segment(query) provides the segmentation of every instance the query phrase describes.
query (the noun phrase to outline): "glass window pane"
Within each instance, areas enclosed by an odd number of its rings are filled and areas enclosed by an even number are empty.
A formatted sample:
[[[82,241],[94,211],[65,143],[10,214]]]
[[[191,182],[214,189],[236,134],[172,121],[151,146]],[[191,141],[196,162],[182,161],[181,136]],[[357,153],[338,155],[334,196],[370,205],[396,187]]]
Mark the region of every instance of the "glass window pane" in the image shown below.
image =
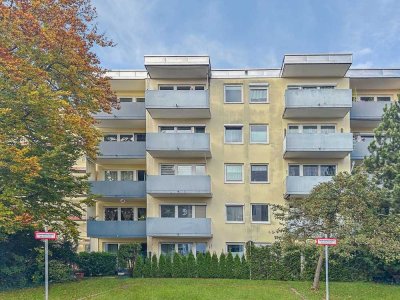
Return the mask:
[[[146,134],[144,133],[138,133],[136,134],[135,135],[135,140],[138,141],[146,141]]]
[[[161,254],[168,256],[172,255],[175,251],[175,244],[161,244]]]
[[[322,165],[320,166],[321,176],[335,176],[336,174],[336,166],[334,165]]]
[[[389,96],[378,96],[377,99],[377,101],[391,101],[391,97]]]
[[[129,97],[121,97],[120,99],[119,97],[119,101],[120,103],[133,102],[133,98]]]
[[[178,165],[177,168],[177,175],[193,175],[192,168],[193,170],[193,166],[191,165]]]
[[[268,91],[267,87],[250,87],[250,102],[253,103],[266,103],[267,101],[267,91]]]
[[[192,218],[192,205],[178,205],[178,218]]]
[[[144,220],[146,220],[146,208],[138,208],[138,219],[139,221]]]
[[[225,126],[225,143],[242,143],[242,126]]]
[[[251,181],[254,182],[268,182],[268,166],[266,165],[251,165]]]
[[[336,87],[334,86],[320,86],[320,89],[333,89]]]
[[[374,97],[372,96],[361,96],[360,99],[362,101],[374,101]]]
[[[121,221],[133,221],[134,219],[134,209],[132,208],[121,208]]]
[[[300,176],[300,166],[298,165],[289,165],[289,176]]]
[[[226,206],[227,216],[227,221],[238,222],[242,222],[243,220],[243,206],[238,206],[234,205],[236,206]]]
[[[178,253],[185,256],[189,254],[191,252],[192,244],[190,243],[178,243],[177,245],[178,251]]]
[[[242,172],[243,166],[241,165],[226,165],[226,181],[231,182],[239,182],[243,181],[243,176]]]
[[[171,126],[160,126],[159,129],[160,133],[174,133],[175,131],[175,127]]]
[[[335,133],[335,126],[333,125],[321,125],[321,133],[325,134],[334,133]]]
[[[192,127],[188,126],[178,126],[177,128],[177,132],[180,133],[192,133]]]
[[[196,205],[195,208],[195,218],[206,218],[206,205]]]
[[[196,243],[196,254],[203,253],[201,254],[205,254],[207,250],[207,244],[205,243]]]
[[[205,87],[203,86],[195,86],[195,90],[205,90]]]
[[[316,165],[304,165],[303,168],[303,176],[318,176],[318,166]]]
[[[299,126],[295,125],[289,125],[288,129],[288,133],[299,133]]]
[[[113,135],[105,135],[104,137],[104,141],[117,141],[117,135],[115,134],[111,134]]]
[[[252,221],[257,222],[268,222],[268,205],[264,204],[253,204],[252,207]]]
[[[125,135],[120,135],[120,141],[123,142],[130,142],[134,141],[134,135],[130,134],[123,134]]]
[[[116,254],[118,253],[118,244],[112,244],[108,243],[106,244],[105,245],[105,252]]]
[[[160,87],[159,85],[159,90],[174,90],[174,87],[172,86],[161,85]]]
[[[253,143],[267,143],[267,125],[250,125],[250,142]]]
[[[244,245],[240,244],[230,244],[226,246],[229,253],[230,251],[233,255],[237,255],[242,256],[244,253]]]
[[[195,126],[194,129],[195,133],[205,133],[205,126]]]
[[[206,173],[205,169],[205,165],[195,165],[195,175],[205,175]]]
[[[303,133],[317,133],[317,126],[315,125],[304,125],[303,128]]]
[[[136,102],[145,102],[145,98],[143,97],[137,97],[136,100]]]
[[[161,175],[175,175],[175,167],[174,165],[170,165],[162,164],[161,167]]]
[[[177,90],[189,90],[192,88],[189,86],[177,86]]]
[[[315,86],[302,86],[302,89],[316,89],[319,87]]]
[[[139,170],[137,171],[138,177],[138,179],[136,180],[141,181],[145,181],[146,179],[146,171],[144,170]]]
[[[242,86],[225,86],[225,102],[230,103],[241,103],[242,101]]]
[[[116,171],[111,171],[107,170],[106,172],[105,170],[105,181],[117,181],[118,179],[118,172]]]
[[[133,181],[134,179],[134,171],[121,171],[121,181]]]
[[[175,216],[175,205],[161,205],[161,217],[164,218],[174,218]]]
[[[106,208],[104,209],[105,213],[105,221],[118,221],[118,208]]]

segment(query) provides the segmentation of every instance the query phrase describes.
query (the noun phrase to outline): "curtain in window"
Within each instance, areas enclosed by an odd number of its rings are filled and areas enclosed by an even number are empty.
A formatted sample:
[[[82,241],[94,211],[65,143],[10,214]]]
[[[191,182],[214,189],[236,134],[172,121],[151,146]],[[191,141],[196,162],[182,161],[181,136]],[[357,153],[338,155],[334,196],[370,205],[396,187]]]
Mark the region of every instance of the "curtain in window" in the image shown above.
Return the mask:
[[[320,169],[321,171],[321,176],[335,176],[336,174],[336,166],[334,165],[321,165]]]
[[[251,168],[251,181],[256,182],[267,182],[268,180],[268,167],[265,165],[252,165]]]
[[[192,172],[192,166],[190,165],[178,165],[177,168],[177,175],[193,175]]]
[[[118,172],[116,171],[105,171],[105,181],[117,181],[118,179]]]
[[[242,101],[241,96],[242,92],[241,94],[242,87],[240,86],[226,86],[225,89],[225,102],[238,102],[240,103]]]
[[[250,89],[250,101],[253,102],[257,103],[258,102],[267,102],[267,89]]]
[[[133,221],[134,219],[134,212],[133,208],[121,208],[121,221]]]
[[[229,181],[242,181],[242,166],[240,165],[227,165],[226,168],[226,180]]]
[[[235,221],[239,222],[243,221],[243,206],[227,206],[227,221]]]
[[[225,130],[225,141],[228,143],[241,143],[242,141],[242,127],[226,127]]]
[[[259,205],[252,205],[252,220],[256,222],[267,222],[268,220],[268,206],[266,205],[261,204]]]
[[[250,131],[251,137],[250,135],[251,141],[251,142],[258,143],[266,143],[267,141],[267,125],[251,125],[250,129],[251,133]]]
[[[120,141],[123,142],[132,142],[134,140],[134,136],[132,135],[120,135]]]
[[[303,126],[303,133],[317,133],[317,126]]]
[[[318,166],[316,165],[304,165],[303,168],[303,176],[318,176]]]
[[[178,253],[185,256],[190,254],[189,253],[191,252],[192,244],[190,243],[178,243],[177,248],[178,246]]]
[[[118,221],[118,208],[105,208],[105,221]]]
[[[321,126],[321,133],[325,134],[334,133],[335,133],[335,126]]]
[[[121,171],[121,181],[133,181],[134,179],[134,172],[132,171]]]
[[[297,165],[289,165],[289,176],[300,176],[300,167]]]

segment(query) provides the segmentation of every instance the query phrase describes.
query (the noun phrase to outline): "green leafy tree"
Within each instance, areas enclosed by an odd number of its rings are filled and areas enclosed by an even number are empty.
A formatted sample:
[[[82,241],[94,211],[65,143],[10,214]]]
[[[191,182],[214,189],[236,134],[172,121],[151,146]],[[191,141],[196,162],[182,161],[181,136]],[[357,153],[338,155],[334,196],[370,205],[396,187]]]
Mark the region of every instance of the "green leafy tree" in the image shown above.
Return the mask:
[[[187,277],[189,278],[193,278],[197,277],[197,267],[196,260],[192,252],[190,252],[187,259]]]
[[[231,252],[229,252],[226,258],[226,278],[233,278],[234,270],[234,258]]]
[[[127,244],[123,244],[119,247],[117,255],[118,259],[118,263],[120,267],[125,268],[127,268],[130,272],[131,275],[132,273],[134,268],[137,260],[140,255],[141,247],[142,246],[138,243],[131,243]]]
[[[139,255],[137,258],[135,266],[133,270],[133,277],[135,278],[139,278],[143,277],[144,262],[142,256]]]
[[[220,254],[219,263],[219,278],[227,278],[227,269],[226,260],[226,256],[223,252]]]
[[[339,239],[339,247],[345,256],[361,247],[366,247],[372,253],[388,262],[398,260],[400,256],[400,241],[398,237],[400,232],[398,218],[390,218],[386,215],[381,214],[386,194],[369,179],[368,175],[362,169],[358,169],[354,174],[340,173],[329,182],[320,184],[314,188],[308,197],[290,201],[290,207],[284,206],[275,206],[275,217],[282,222],[282,227],[278,232],[284,244],[301,244],[305,245],[311,241],[313,244],[315,237],[334,237]],[[320,251],[314,278],[313,288],[318,289],[323,260],[322,246]]]
[[[151,273],[153,278],[159,277],[159,269],[157,256],[154,253],[151,259]]]
[[[180,254],[175,252],[173,256],[172,269],[172,277],[177,278],[183,277],[182,276],[182,269],[183,267],[182,262],[182,258]]]
[[[400,213],[400,104],[398,100],[391,105],[385,107],[382,121],[376,129],[374,130],[375,138],[369,146],[370,156],[365,159],[365,164],[369,173],[373,174],[378,184],[382,184],[389,192],[388,205],[387,204],[388,211],[392,211],[397,214]]]
[[[88,184],[85,176],[74,176],[73,167],[78,159],[86,155],[92,158],[96,155],[99,133],[93,126],[94,120],[92,114],[103,110],[108,112],[117,101],[93,48],[112,46],[111,42],[98,32],[95,22],[96,12],[89,0],[40,0],[5,0],[0,3],[0,198],[0,233],[9,234],[31,224],[41,229],[46,225],[68,237],[78,238],[77,226],[72,217],[81,217],[84,203],[92,203],[88,193]],[[82,200],[71,201],[78,197]]]

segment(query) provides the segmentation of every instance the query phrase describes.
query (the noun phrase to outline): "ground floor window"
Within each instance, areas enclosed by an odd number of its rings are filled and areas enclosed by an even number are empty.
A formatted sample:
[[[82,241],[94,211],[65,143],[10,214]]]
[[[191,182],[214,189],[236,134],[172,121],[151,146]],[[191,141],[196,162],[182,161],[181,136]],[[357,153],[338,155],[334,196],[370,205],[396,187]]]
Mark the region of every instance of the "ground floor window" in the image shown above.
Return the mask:
[[[114,254],[117,254],[118,252],[119,247],[123,244],[127,244],[125,243],[104,243],[103,246],[103,251],[106,252]],[[147,256],[147,243],[140,243],[141,247],[141,251],[140,251],[142,256],[145,257]]]
[[[202,253],[205,254],[207,250],[207,243],[188,243],[184,242],[180,243],[172,242],[170,243],[160,243],[160,253],[164,255],[173,255],[175,252],[185,256],[190,254],[188,253],[192,252],[194,254]]]
[[[234,256],[236,255],[243,256],[244,254],[244,243],[227,243],[227,250],[228,254],[230,251]]]

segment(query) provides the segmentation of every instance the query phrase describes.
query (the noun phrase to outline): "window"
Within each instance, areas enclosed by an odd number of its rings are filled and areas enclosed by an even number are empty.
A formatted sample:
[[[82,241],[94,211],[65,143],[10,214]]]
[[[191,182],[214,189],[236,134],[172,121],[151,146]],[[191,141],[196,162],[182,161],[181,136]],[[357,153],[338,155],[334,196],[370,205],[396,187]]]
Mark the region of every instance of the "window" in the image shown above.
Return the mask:
[[[104,135],[103,140],[107,142],[132,142],[136,141],[140,142],[142,141],[146,141],[146,134],[144,133],[137,133],[133,134],[108,134]]]
[[[206,205],[160,205],[161,217],[164,218],[206,218]]]
[[[133,102],[133,98],[129,97],[121,97],[120,99],[119,97],[119,101],[120,103]]]
[[[239,183],[243,182],[243,164],[226,164],[225,167],[225,182],[234,183]]]
[[[299,126],[295,125],[289,125],[288,128],[288,133],[297,133],[301,132],[299,130]]]
[[[137,99],[136,97],[136,102],[145,102],[145,98],[143,97],[138,97]]]
[[[177,86],[177,88],[175,89],[180,90],[189,90],[192,88],[189,86]]]
[[[178,218],[192,218],[192,206],[190,205],[179,205],[178,208]]]
[[[289,165],[289,176],[300,176],[300,166],[298,165]]]
[[[196,85],[159,85],[159,90],[205,90],[205,86],[200,84]]]
[[[164,256],[169,256],[173,254],[175,251],[175,244],[170,243],[166,244],[167,243],[162,243],[160,246],[161,250],[161,254],[166,255]]]
[[[120,138],[120,142],[130,142],[134,141],[134,135],[132,134],[124,134],[122,135],[121,133]]]
[[[256,85],[250,85],[249,93],[250,103],[268,103],[268,86]]]
[[[323,176],[335,176],[336,174],[336,166],[334,165],[321,165],[320,168],[320,175]]]
[[[288,125],[288,132],[289,134],[293,133],[314,134],[319,133],[326,134],[335,133],[336,131],[336,126],[332,124],[301,124],[297,125]]]
[[[333,125],[321,125],[321,133],[325,134],[334,133],[335,133],[335,126]]]
[[[192,130],[193,128],[189,126],[177,126],[177,133],[192,133]]]
[[[161,175],[205,175],[206,173],[204,164],[197,164],[193,165],[189,164],[177,164],[179,165],[171,164],[161,164],[160,167],[160,171]]]
[[[228,253],[231,252],[233,256],[234,255],[243,256],[244,252],[244,244],[234,244],[229,243],[228,245],[227,243],[227,251]]]
[[[121,181],[133,181],[134,179],[134,171],[121,171]]]
[[[190,243],[178,243],[177,246],[177,252],[181,255],[185,256],[192,252],[192,244]]]
[[[264,183],[268,182],[268,165],[251,165],[251,181],[252,183],[256,183],[259,182]]]
[[[317,129],[318,129],[316,125],[304,125],[303,128],[303,133],[309,134],[310,133],[317,133]]]
[[[159,126],[159,132],[162,133],[205,133],[205,126],[201,125],[202,126]]]
[[[160,133],[175,133],[175,127],[173,126],[160,126],[159,129]]]
[[[137,181],[145,181],[146,179],[146,171],[144,170],[138,170],[137,173]]]
[[[206,218],[206,206],[204,205],[198,205],[194,206],[195,208],[195,218]]]
[[[303,176],[318,176],[318,165],[304,165],[303,168]]]
[[[290,90],[297,89],[302,89],[306,90],[315,89],[333,89],[336,87],[333,85],[290,85],[286,88]]]
[[[226,205],[226,221],[229,222],[236,222],[243,223],[244,219],[243,218],[243,205]]]
[[[104,251],[110,253],[117,254],[118,252],[118,244],[107,243],[105,244],[104,245]]]
[[[265,222],[265,223],[269,222],[268,207],[268,205],[264,204],[253,204],[251,205],[252,213],[252,222]]]
[[[243,132],[242,130],[243,126],[239,125],[229,125],[225,126],[225,143],[229,144],[242,143],[243,143]]]
[[[121,208],[121,221],[133,221],[134,219],[134,209],[132,208]]]
[[[175,205],[161,205],[161,217],[164,218],[175,218]]]
[[[104,141],[114,141],[112,142],[117,141],[118,137],[118,135],[114,134],[108,134],[110,135],[105,135],[104,137]]]
[[[176,252],[178,253],[185,256],[192,252],[192,243],[161,243],[160,246],[161,254],[168,256],[174,255],[172,254]]]
[[[372,96],[361,96],[360,99],[362,101],[374,101],[374,97]]]
[[[174,86],[172,86],[160,85],[159,88],[159,90],[174,90]]]
[[[250,143],[260,143],[264,144],[268,143],[268,125],[250,125]]]
[[[240,85],[227,85],[225,86],[224,87],[224,102],[227,103],[241,103],[243,102],[242,93],[242,86]]]
[[[388,101],[386,102],[391,101],[391,97],[389,96],[378,96],[377,99],[377,101]]]
[[[201,254],[205,254],[207,250],[207,244],[205,243],[196,243],[196,254],[203,253]]]
[[[105,181],[117,181],[118,179],[118,172],[116,171],[111,171],[107,170],[106,172],[105,170]]]
[[[104,212],[105,214],[104,220],[107,221],[118,221],[118,208],[105,208]]]
[[[139,208],[137,209],[138,213],[138,221],[146,220],[146,216],[147,216],[146,212],[146,208]]]
[[[135,134],[135,141],[142,142],[142,141],[146,141],[146,134],[144,133],[139,133]]]

